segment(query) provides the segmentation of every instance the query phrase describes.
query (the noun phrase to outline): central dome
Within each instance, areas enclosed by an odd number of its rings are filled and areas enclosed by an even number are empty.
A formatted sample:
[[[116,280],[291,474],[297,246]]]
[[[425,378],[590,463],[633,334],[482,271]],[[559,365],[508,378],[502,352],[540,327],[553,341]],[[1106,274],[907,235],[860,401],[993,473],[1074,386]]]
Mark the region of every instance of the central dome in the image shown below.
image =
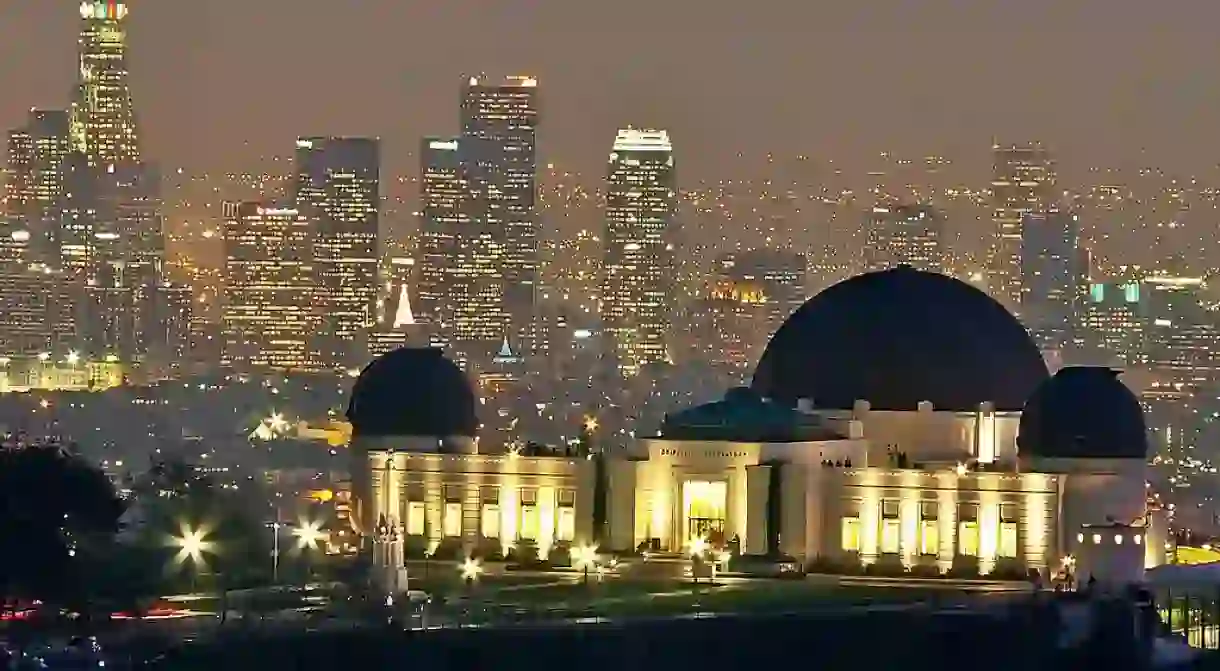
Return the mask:
[[[1020,411],[1033,391],[1049,376],[1043,358],[1023,326],[1004,308],[978,289],[948,276],[902,267],[856,276],[826,289],[799,308],[772,337],[754,373],[752,388],[763,397],[789,404],[809,398],[816,409],[851,409],[858,400],[868,401],[873,410],[915,411],[922,400],[931,402],[935,410],[976,411],[981,403],[992,402],[998,411]]]
[[[470,383],[461,369],[444,357],[440,349],[403,347],[382,355],[364,368],[352,389],[347,416],[352,425],[354,436],[416,436],[439,437],[460,436],[473,437],[477,436],[476,400]]]

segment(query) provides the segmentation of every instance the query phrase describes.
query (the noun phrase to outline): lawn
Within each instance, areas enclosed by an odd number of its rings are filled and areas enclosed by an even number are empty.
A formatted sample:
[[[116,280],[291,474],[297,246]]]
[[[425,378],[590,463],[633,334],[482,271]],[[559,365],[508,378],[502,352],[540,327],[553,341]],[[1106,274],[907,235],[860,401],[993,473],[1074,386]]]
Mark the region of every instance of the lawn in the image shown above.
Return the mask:
[[[646,582],[610,578],[601,582],[505,587],[481,584],[472,588],[461,602],[447,608],[462,621],[480,623],[501,621],[598,617],[672,616],[699,613],[774,613],[839,609],[864,605],[917,603],[957,598],[962,593],[943,589],[895,588],[817,583],[803,580],[743,581],[720,585],[694,584],[687,582]]]

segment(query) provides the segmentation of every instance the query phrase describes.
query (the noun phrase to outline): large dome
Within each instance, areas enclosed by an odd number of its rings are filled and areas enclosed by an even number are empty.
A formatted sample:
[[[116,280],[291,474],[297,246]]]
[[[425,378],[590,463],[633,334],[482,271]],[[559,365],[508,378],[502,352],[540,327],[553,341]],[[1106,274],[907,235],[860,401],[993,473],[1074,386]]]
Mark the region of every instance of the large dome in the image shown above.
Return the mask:
[[[1146,459],[1148,443],[1142,407],[1134,393],[1119,380],[1120,371],[1105,367],[1072,366],[1063,368],[1053,377],[1042,384],[1030,398],[1022,414],[1017,442],[1019,455],[1047,458],[1117,458]]]
[[[1033,390],[1048,377],[1044,360],[1023,326],[1004,308],[978,289],[948,276],[903,267],[856,276],[826,289],[799,308],[772,337],[754,373],[752,387],[762,396],[786,403],[808,398],[816,409],[851,409],[858,400],[868,401],[873,410],[916,410],[921,401],[930,401],[936,410],[976,411],[981,403],[992,402],[998,411],[1020,411]]]
[[[353,388],[347,414],[355,436],[476,436],[478,426],[475,397],[465,374],[436,348],[400,348],[377,358],[362,371]]]

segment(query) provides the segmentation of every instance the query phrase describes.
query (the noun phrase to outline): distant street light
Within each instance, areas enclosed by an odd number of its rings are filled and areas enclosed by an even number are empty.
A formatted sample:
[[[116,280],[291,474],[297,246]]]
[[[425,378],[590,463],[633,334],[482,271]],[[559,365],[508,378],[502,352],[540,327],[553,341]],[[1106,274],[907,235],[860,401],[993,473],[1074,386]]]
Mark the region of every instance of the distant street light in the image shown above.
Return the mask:
[[[174,562],[179,565],[190,563],[192,592],[196,591],[196,579],[200,569],[206,565],[205,554],[212,552],[214,545],[208,538],[208,531],[201,527],[192,527],[184,523],[181,528],[178,536],[172,537],[171,543],[179,549]]]
[[[587,585],[589,576],[589,571],[591,567],[596,567],[598,560],[598,546],[586,544],[582,544],[571,548],[570,553],[571,562],[575,568],[582,569],[583,573],[583,582]]]
[[[468,584],[473,583],[482,575],[484,570],[480,562],[475,558],[467,557],[460,566],[460,571],[463,578]]]

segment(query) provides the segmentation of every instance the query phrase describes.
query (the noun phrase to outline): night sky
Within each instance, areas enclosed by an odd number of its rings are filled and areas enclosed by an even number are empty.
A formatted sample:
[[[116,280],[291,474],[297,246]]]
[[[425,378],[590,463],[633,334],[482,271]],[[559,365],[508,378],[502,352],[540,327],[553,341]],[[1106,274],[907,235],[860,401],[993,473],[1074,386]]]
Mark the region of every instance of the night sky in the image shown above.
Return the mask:
[[[629,124],[666,126],[674,137],[684,178],[747,177],[734,153],[801,152],[861,169],[875,152],[948,155],[970,170],[985,170],[991,139],[1042,138],[1056,150],[1069,177],[1092,165],[1133,167],[1149,163],[1181,172],[1206,170],[1216,165],[1220,140],[1220,42],[1214,37],[1220,14],[1217,0],[753,0],[197,0],[132,0],[130,25],[134,91],[147,153],[167,166],[206,170],[244,170],[259,156],[289,153],[295,135],[360,134],[385,137],[388,169],[406,170],[419,135],[454,132],[462,73],[536,73],[544,86],[543,159],[600,174],[615,127]],[[78,14],[73,0],[0,0],[0,129],[17,126],[30,106],[61,107],[67,104],[73,79]]]

